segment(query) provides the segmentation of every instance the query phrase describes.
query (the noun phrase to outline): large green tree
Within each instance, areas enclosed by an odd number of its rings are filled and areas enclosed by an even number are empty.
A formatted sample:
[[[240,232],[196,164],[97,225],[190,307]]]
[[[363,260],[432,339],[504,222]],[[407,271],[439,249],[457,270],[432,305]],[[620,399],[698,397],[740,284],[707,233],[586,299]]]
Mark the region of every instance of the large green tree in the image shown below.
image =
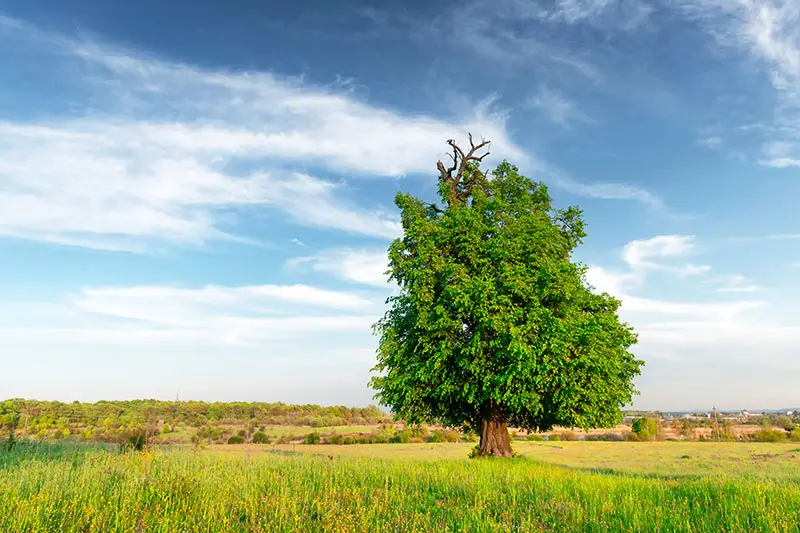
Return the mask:
[[[546,186],[524,177],[514,165],[504,162],[489,175],[480,170],[481,160],[488,154],[486,141],[476,144],[470,135],[468,150],[450,140],[452,165],[438,163],[440,206],[399,192],[394,201],[402,213],[403,236],[394,241],[389,250],[390,277],[400,286],[399,294],[388,301],[391,307],[375,327],[380,337],[376,374],[371,381],[380,401],[410,423],[435,422],[480,432],[479,455],[512,456],[508,426],[531,430],[547,430],[555,425],[588,428],[613,426],[621,417],[620,408],[630,402],[635,391],[632,382],[643,364],[629,351],[637,337],[630,326],[620,321],[617,312],[620,302],[608,294],[596,294],[585,280],[586,266],[572,260],[572,253],[585,236],[582,213],[578,208],[554,209]]]

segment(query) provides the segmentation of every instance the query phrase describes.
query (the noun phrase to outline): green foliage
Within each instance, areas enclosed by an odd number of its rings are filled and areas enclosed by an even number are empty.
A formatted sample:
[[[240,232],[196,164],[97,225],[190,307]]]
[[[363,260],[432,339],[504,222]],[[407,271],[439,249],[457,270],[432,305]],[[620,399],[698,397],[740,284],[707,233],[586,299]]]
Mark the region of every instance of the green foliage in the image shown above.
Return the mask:
[[[659,434],[658,424],[656,420],[650,417],[642,417],[637,419],[633,422],[632,429],[633,434],[641,441],[650,440]]]
[[[188,427],[197,428],[222,426],[261,427],[263,432],[266,425],[305,425],[313,427],[361,424],[377,424],[391,421],[391,416],[374,406],[355,408],[340,406],[323,407],[316,405],[289,405],[281,403],[241,402],[216,402],[139,400],[121,401],[101,401],[94,403],[73,402],[69,403],[14,399],[0,402],[0,428],[7,431],[6,418],[24,414],[28,436],[61,439],[80,437],[85,439],[86,428],[92,428],[92,440],[118,442],[120,436],[135,428],[148,427],[154,441],[159,421],[163,421],[159,437],[172,433],[179,433],[167,438],[161,438],[161,442],[180,440],[193,433],[179,430]]]
[[[516,428],[546,430],[556,425],[586,428],[615,425],[621,418],[620,407],[630,402],[635,391],[631,382],[643,363],[628,350],[637,340],[632,328],[618,319],[619,301],[606,294],[593,294],[585,279],[586,267],[571,260],[571,254],[585,235],[581,211],[576,208],[554,209],[546,187],[519,174],[518,169],[505,161],[493,171],[493,180],[483,180],[477,167],[468,167],[464,181],[476,184],[464,201],[455,201],[443,183],[440,190],[447,209],[434,208],[408,194],[398,194],[395,202],[402,212],[403,237],[394,241],[389,249],[390,277],[400,285],[400,294],[389,299],[390,309],[375,326],[380,338],[376,373],[371,382],[379,400],[410,423],[441,421],[446,426],[478,429],[483,419],[501,420]]]
[[[787,433],[782,430],[766,429],[762,429],[752,435],[753,440],[760,442],[779,442],[785,440],[787,437]]]
[[[155,451],[150,459],[108,453],[94,446],[61,444],[19,445],[11,454],[0,454],[0,532],[77,532],[160,531],[220,533],[240,531],[265,532],[330,531],[377,532],[449,531],[480,532],[521,531],[583,532],[588,531],[632,532],[637,531],[682,532],[796,532],[800,505],[797,479],[777,483],[746,477],[733,477],[741,465],[733,462],[728,465],[729,476],[643,476],[638,470],[610,475],[578,468],[561,468],[538,461],[481,461],[359,458],[256,454],[245,462],[233,454],[199,453],[189,450]],[[775,462],[761,462],[758,469],[774,468]]]
[[[263,431],[258,431],[252,435],[252,442],[256,444],[269,444],[270,440],[269,436]]]
[[[538,434],[532,433],[528,435],[527,434],[526,440],[529,441],[542,441],[543,437]]]
[[[560,435],[557,433],[553,433],[548,436],[547,440],[552,441],[560,441],[561,439]]]
[[[242,436],[237,434],[232,436],[228,438],[227,443],[228,444],[242,444],[245,442],[245,438]]]
[[[434,443],[438,443],[445,442],[444,436],[442,431],[438,430],[430,434],[426,440],[429,442]]]
[[[321,437],[319,433],[313,432],[308,434],[305,438],[304,442],[307,444],[319,444],[321,440]]]
[[[133,451],[142,452],[147,446],[147,435],[142,431],[134,431],[124,436],[120,446],[121,451]]]
[[[391,442],[398,443],[408,443],[410,440],[411,434],[409,430],[403,429],[404,430],[398,431],[396,435],[392,437]]]
[[[789,438],[793,441],[800,441],[800,426],[795,426],[794,428],[789,435]]]

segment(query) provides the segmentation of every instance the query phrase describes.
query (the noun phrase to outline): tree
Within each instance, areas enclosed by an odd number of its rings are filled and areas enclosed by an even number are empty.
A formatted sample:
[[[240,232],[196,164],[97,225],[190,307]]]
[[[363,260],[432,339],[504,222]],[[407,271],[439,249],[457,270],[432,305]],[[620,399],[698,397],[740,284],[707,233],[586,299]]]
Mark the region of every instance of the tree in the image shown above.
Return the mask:
[[[643,441],[648,440],[659,434],[657,421],[650,417],[642,417],[634,421],[632,425],[632,432],[636,435],[638,439]]]
[[[503,161],[490,175],[479,170],[488,142],[474,143],[471,135],[467,151],[450,139],[452,165],[438,164],[441,207],[400,192],[394,199],[402,214],[403,236],[392,243],[389,250],[389,275],[400,287],[398,295],[388,299],[389,309],[374,328],[380,337],[375,377],[370,381],[378,399],[410,423],[435,422],[480,433],[479,455],[512,456],[508,426],[545,432],[555,425],[586,428],[612,426],[621,419],[620,407],[630,402],[635,391],[631,381],[643,365],[628,350],[637,340],[632,328],[618,319],[619,301],[606,294],[595,294],[585,279],[586,267],[570,258],[585,235],[582,213],[578,208],[554,209],[546,186],[523,177],[515,166]]]

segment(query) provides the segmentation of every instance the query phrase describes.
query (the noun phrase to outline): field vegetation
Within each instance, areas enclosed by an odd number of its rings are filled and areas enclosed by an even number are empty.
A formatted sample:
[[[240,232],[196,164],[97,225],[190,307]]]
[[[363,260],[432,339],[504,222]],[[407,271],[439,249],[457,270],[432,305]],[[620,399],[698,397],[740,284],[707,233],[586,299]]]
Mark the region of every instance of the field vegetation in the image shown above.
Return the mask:
[[[233,531],[471,531],[667,531],[706,532],[796,531],[800,518],[800,448],[795,444],[770,444],[657,442],[619,443],[596,442],[518,443],[514,447],[521,456],[509,460],[465,458],[469,443],[434,443],[350,446],[298,445],[307,453],[294,453],[285,445],[240,445],[211,447],[203,451],[192,447],[162,447],[143,452],[124,452],[98,444],[22,442],[0,456],[0,531],[118,532]]]

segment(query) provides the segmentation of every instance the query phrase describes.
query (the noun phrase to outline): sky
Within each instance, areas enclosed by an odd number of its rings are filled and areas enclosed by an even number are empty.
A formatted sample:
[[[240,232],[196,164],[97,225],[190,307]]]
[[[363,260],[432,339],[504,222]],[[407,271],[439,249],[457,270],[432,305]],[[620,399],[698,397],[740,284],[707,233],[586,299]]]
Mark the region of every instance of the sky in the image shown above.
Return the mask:
[[[465,139],[468,132],[492,142],[487,167],[508,159],[530,178],[546,183],[558,207],[581,206],[589,235],[574,257],[588,266],[591,286],[622,299],[621,315],[640,335],[634,353],[647,363],[636,383],[635,408],[664,410],[781,408],[800,405],[800,62],[800,4],[793,0],[479,0],[428,2],[100,1],[0,0],[0,396],[74,401],[139,398],[270,401],[357,405],[375,403],[368,385],[378,340],[370,331],[396,287],[386,281],[386,248],[401,231],[393,197],[398,190],[436,200],[436,161],[446,156],[448,138]]]

